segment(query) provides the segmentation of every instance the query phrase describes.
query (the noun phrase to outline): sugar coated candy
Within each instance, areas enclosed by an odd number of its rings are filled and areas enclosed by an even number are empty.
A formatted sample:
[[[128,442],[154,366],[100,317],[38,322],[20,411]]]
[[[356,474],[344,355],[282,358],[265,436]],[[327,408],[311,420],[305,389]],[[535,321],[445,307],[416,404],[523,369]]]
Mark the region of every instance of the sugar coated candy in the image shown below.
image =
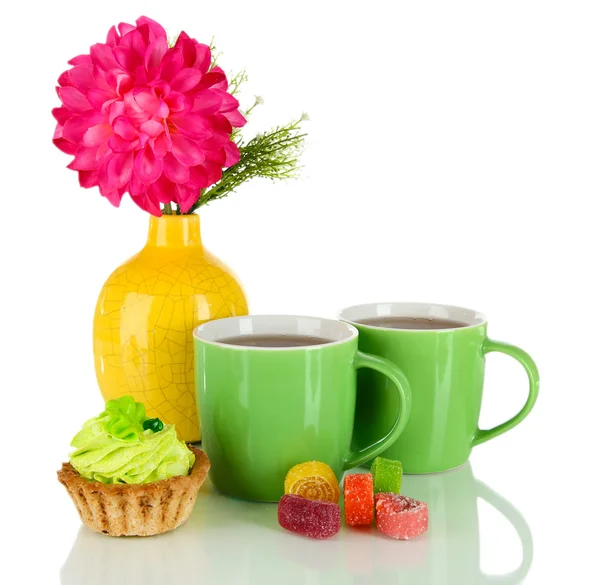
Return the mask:
[[[335,503],[339,501],[340,493],[338,481],[333,471],[327,464],[316,461],[313,461],[299,464],[291,468],[286,476],[284,486],[286,494],[294,494],[310,500],[316,500],[327,501]]]
[[[385,492],[390,492],[399,494],[401,490],[403,468],[400,461],[378,457],[374,459],[371,468],[371,473],[373,477],[374,487],[375,494]]]
[[[393,493],[380,493],[375,496],[376,523],[378,530],[384,534],[393,538],[407,540],[412,539],[426,532],[428,528],[428,507],[426,503],[408,497]]]
[[[372,524],[374,513],[374,502],[373,477],[369,472],[365,474],[354,474],[346,475],[344,479],[344,502],[345,518],[346,524],[351,526]]]
[[[315,500],[311,500],[295,495],[286,494],[281,498],[278,508],[278,520],[280,525],[287,530],[305,536],[318,539],[326,539],[338,533],[340,529],[341,521],[340,509],[337,503]]]

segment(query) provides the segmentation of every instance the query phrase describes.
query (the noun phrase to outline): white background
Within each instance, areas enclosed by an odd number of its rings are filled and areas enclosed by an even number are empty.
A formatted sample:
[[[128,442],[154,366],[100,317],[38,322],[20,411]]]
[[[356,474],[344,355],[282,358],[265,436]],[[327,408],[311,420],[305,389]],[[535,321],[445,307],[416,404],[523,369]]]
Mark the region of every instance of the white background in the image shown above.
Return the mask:
[[[81,190],[67,156],[51,146],[54,121],[49,111],[59,103],[53,88],[68,59],[103,41],[110,25],[146,14],[162,23],[173,36],[182,29],[205,43],[214,36],[226,71],[247,67],[246,104],[258,93],[265,101],[245,128],[246,136],[307,112],[311,119],[302,180],[290,184],[252,183],[201,212],[205,246],[234,268],[244,285],[254,313],[289,312],[333,317],[344,305],[381,300],[433,301],[467,306],[488,314],[490,336],[521,345],[537,359],[542,378],[540,398],[531,416],[519,428],[475,450],[471,459],[474,474],[519,508],[533,533],[535,559],[525,583],[593,581],[597,557],[598,489],[593,480],[598,463],[599,349],[597,198],[600,184],[600,13],[597,1],[438,1],[237,1],[219,2],[80,1],[5,3],[1,9],[1,250],[2,364],[2,532],[10,538],[1,570],[13,572],[8,582],[60,583],[59,570],[68,557],[81,524],[54,473],[69,453],[69,441],[82,421],[102,408],[93,368],[91,336],[93,308],[105,277],[144,244],[148,218],[128,199],[116,210],[94,190]],[[526,377],[517,364],[504,357],[490,356],[481,426],[488,427],[509,418],[526,399]],[[481,506],[481,563],[486,572],[503,574],[518,566],[521,553],[513,530],[495,511]],[[227,548],[228,534],[221,531],[223,563],[235,563],[236,547]],[[308,568],[302,583],[330,583],[332,579]],[[369,576],[340,575],[340,583],[369,583]],[[200,583],[204,564],[199,559],[193,570]]]

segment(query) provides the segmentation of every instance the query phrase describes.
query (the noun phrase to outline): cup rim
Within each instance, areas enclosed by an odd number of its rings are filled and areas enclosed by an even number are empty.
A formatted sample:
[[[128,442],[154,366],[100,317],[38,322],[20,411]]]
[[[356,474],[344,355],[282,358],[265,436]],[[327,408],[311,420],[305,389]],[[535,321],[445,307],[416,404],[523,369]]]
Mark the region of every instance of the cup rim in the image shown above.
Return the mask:
[[[203,343],[233,350],[242,351],[312,351],[335,346],[350,342],[358,338],[359,333],[357,328],[349,322],[320,317],[284,314],[258,314],[254,315],[243,315],[211,320],[196,327],[193,331],[193,337]],[[280,320],[282,319],[300,320],[318,321],[343,331],[348,335],[340,339],[320,344],[303,346],[277,347],[243,346],[224,343],[214,339],[208,339],[201,334],[209,330],[229,325],[245,320],[250,321]],[[295,335],[302,335],[300,332]]]
[[[452,333],[457,331],[473,329],[481,326],[487,324],[488,320],[485,315],[478,311],[455,305],[437,303],[419,302],[391,301],[393,302],[378,302],[357,304],[346,307],[340,311],[337,316],[340,320],[349,324],[375,330],[405,332],[409,331],[413,334],[429,334]],[[418,312],[423,311],[423,317],[427,316],[425,310],[448,313],[452,315],[461,314],[464,316],[469,315],[472,322],[467,321],[466,325],[460,327],[439,329],[400,329],[385,327],[359,322],[358,317],[350,318],[343,315],[351,311],[356,312],[362,310],[367,311],[376,307],[386,307],[385,312],[380,316],[408,316],[403,314],[393,315],[393,310],[399,307],[410,307]],[[445,318],[456,320],[461,320],[455,317],[440,317]]]

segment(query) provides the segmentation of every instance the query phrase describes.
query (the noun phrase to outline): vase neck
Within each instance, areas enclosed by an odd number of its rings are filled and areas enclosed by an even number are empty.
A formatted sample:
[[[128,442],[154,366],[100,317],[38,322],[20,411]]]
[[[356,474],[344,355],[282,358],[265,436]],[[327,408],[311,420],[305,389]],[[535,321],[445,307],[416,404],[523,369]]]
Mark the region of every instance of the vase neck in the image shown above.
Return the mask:
[[[200,231],[200,223],[198,215],[193,214],[189,215],[164,215],[160,217],[151,216],[149,226],[147,245],[157,247],[187,247],[202,246]]]

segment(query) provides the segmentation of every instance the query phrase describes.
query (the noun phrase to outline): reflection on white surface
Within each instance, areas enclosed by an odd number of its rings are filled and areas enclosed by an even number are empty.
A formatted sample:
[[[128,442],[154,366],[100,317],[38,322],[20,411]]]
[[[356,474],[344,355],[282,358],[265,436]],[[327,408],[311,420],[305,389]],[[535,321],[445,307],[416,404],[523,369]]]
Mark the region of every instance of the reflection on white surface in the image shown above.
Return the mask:
[[[221,496],[209,484],[202,487],[193,515],[186,524],[170,533],[151,538],[113,538],[94,533],[82,526],[72,549],[61,571],[61,585],[104,585],[111,583],[150,585],[180,582],[186,585],[199,584],[235,585],[250,584],[320,585],[407,584],[464,585],[493,583],[514,584],[522,582],[531,564],[533,552],[531,533],[525,520],[511,504],[473,477],[470,464],[443,474],[404,477],[403,494],[428,502],[430,511],[430,526],[427,534],[412,541],[396,541],[380,535],[375,528],[353,529],[343,526],[338,536],[326,541],[309,540],[286,532],[277,525],[277,505],[245,502]],[[477,498],[483,498],[510,521],[521,539],[523,558],[518,569],[504,575],[489,576],[481,573],[479,555],[480,544]]]

